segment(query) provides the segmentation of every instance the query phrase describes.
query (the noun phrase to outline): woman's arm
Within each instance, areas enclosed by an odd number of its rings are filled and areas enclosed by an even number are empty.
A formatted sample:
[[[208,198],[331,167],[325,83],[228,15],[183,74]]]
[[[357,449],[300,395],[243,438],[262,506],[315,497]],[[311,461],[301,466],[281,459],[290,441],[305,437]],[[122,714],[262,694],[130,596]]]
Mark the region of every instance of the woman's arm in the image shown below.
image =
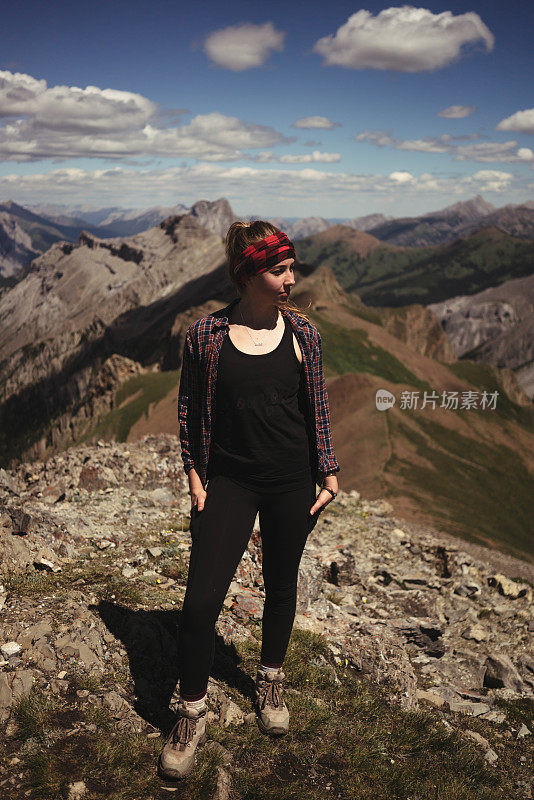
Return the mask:
[[[194,353],[191,326],[186,333],[184,345],[181,372],[178,395],[178,412],[179,434],[184,471],[188,474],[195,465],[194,454],[199,442],[200,424],[201,396],[200,371],[197,360]]]
[[[310,511],[314,513],[333,499],[333,495],[325,487],[337,494],[338,490],[338,482],[335,473],[340,470],[334,451],[333,445],[327,388],[324,376],[321,335],[317,329],[315,344],[313,350],[313,358],[317,416],[317,430],[318,444],[322,453],[322,458],[319,467],[319,473],[322,489]]]
[[[182,458],[185,472],[188,476],[192,508],[202,512],[206,495],[201,479],[195,467],[195,455],[198,451],[200,439],[201,391],[202,392],[199,362],[194,352],[193,341],[190,327],[186,334],[183,353],[178,399],[178,417]]]
[[[324,374],[321,336],[317,329],[315,346],[313,351],[317,412],[317,431],[320,447],[323,453],[323,464],[318,466],[324,478],[331,477],[340,470],[334,451],[328,395]],[[333,488],[328,481],[327,485]]]

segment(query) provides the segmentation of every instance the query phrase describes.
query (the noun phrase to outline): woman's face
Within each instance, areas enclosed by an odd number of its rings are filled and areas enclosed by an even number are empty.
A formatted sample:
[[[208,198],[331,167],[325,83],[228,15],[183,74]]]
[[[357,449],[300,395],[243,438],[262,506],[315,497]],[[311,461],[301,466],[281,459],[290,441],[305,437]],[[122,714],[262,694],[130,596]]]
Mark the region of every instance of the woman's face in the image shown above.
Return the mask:
[[[269,301],[284,300],[289,297],[291,290],[295,283],[293,268],[294,268],[294,258],[289,258],[280,262],[266,271],[248,280],[245,288],[256,298],[261,298]]]

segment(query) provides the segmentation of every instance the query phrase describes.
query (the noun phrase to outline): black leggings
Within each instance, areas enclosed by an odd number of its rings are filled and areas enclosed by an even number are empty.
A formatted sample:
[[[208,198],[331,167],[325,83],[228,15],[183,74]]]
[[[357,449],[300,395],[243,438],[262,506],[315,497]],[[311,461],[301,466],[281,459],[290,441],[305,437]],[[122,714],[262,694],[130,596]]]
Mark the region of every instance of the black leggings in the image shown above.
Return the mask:
[[[193,508],[190,528],[192,540],[187,586],[182,608],[179,631],[179,660],[180,694],[184,700],[200,699],[206,691],[215,651],[215,626],[231,582],[251,536],[256,516],[259,511],[262,546],[262,568],[265,591],[262,631],[261,663],[270,666],[282,666],[292,630],[296,608],[298,569],[308,535],[316,524],[320,510],[311,515],[310,510],[316,499],[316,487],[313,478],[305,488],[271,494],[245,489],[226,476],[216,475],[208,481],[203,511]]]

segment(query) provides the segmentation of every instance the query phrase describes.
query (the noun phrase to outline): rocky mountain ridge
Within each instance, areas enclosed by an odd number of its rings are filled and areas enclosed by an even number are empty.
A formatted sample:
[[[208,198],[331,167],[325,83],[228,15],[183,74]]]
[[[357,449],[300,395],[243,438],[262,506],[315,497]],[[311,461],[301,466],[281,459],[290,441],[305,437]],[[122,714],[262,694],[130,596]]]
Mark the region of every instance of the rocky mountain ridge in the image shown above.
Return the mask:
[[[111,242],[118,237],[124,238],[142,234],[160,225],[165,219],[187,215],[207,231],[223,238],[229,226],[236,218],[226,199],[211,202],[200,200],[189,209],[180,204],[170,208],[158,207],[138,212],[123,212],[113,208],[102,220],[98,214],[88,214],[93,219],[98,220],[97,224],[59,213],[53,213],[53,209],[45,207],[48,212],[39,214],[10,201],[0,205],[0,282],[8,286],[14,285],[29,272],[31,260],[45,254],[56,244],[77,245],[81,236],[88,234],[95,239],[104,239]]]
[[[99,239],[87,233],[81,233],[77,246],[63,242],[55,245],[44,255],[34,261],[25,279],[0,298],[0,320],[3,336],[1,373],[2,379],[1,397],[6,397],[49,376],[51,365],[56,372],[61,371],[67,358],[72,360],[75,353],[84,351],[105,337],[120,340],[127,336],[131,323],[127,314],[137,308],[145,326],[151,323],[149,308],[156,317],[158,303],[171,310],[170,294],[175,295],[175,307],[186,308],[201,297],[206,278],[224,263],[224,253],[220,237],[208,233],[189,216],[170,217],[157,227],[127,239]],[[101,347],[110,356],[108,340],[108,347]]]
[[[108,403],[110,394],[98,399],[99,387],[109,384],[105,362],[114,355],[135,361],[139,366],[133,370],[156,369],[168,362],[174,346],[171,331],[176,315],[202,302],[207,295],[228,291],[224,275],[224,252],[221,237],[209,233],[188,215],[168,218],[157,227],[125,239],[101,239],[82,232],[77,244],[57,243],[44,255],[35,260],[25,278],[0,297],[0,324],[2,328],[2,343],[0,353],[1,446],[3,460],[12,446],[34,454],[77,436],[89,417]],[[31,433],[26,426],[29,419],[33,420]]]

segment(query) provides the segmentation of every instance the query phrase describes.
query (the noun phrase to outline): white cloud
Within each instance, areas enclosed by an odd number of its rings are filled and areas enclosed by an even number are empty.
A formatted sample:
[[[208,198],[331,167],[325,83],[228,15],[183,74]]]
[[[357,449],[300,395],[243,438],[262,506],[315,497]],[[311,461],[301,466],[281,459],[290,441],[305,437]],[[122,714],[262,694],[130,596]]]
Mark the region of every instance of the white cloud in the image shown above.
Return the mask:
[[[401,184],[411,183],[416,182],[412,174],[408,172],[398,171],[390,174],[389,178],[396,183]]]
[[[57,86],[48,88],[45,81],[37,81],[32,76],[0,71],[0,115],[6,122],[0,126],[0,159],[25,162],[51,158],[57,161],[79,157],[130,159],[154,156],[169,157],[187,157],[209,161],[233,160],[250,158],[242,149],[270,147],[277,144],[294,142],[296,137],[285,137],[271,127],[250,123],[216,112],[199,115],[183,126],[159,127],[156,122],[162,115],[157,104],[140,95],[108,89]]]
[[[471,12],[455,16],[449,11],[434,14],[428,9],[403,6],[384,9],[375,17],[367,10],[360,10],[351,16],[334,34],[319,39],[314,46],[313,50],[323,56],[325,65],[357,69],[372,69],[417,72],[435,70],[446,66],[459,58],[464,47],[482,44],[488,52],[493,49],[494,37],[477,13]]]
[[[247,203],[253,211],[265,202],[278,209],[283,205],[286,214],[313,202],[316,213],[324,213],[324,208],[344,203],[353,203],[355,197],[362,197],[362,206],[371,202],[384,206],[397,202],[400,215],[408,197],[417,200],[427,197],[434,207],[483,192],[502,194],[519,186],[518,179],[510,173],[484,169],[470,176],[437,176],[426,173],[417,176],[405,171],[394,171],[389,176],[377,174],[368,175],[320,171],[311,167],[299,169],[245,166],[225,166],[209,163],[172,167],[161,170],[136,170],[120,167],[104,170],[61,168],[46,173],[0,176],[0,196],[24,204],[44,202],[83,203],[102,207],[115,204],[142,207],[152,204],[192,203],[200,198],[215,199],[223,196],[242,207]]]
[[[517,156],[522,160],[526,161],[530,161],[534,160],[534,152],[529,148],[520,148],[517,152]]]
[[[454,159],[459,161],[472,160],[479,162],[492,162],[515,163],[520,162],[525,160],[524,156],[520,155],[520,150],[517,141],[502,142],[488,142],[465,146],[458,145],[454,151]]]
[[[462,141],[480,138],[478,134],[474,134],[463,136],[454,136],[447,134],[435,137],[424,137],[423,139],[405,140],[392,136],[391,132],[381,131],[364,131],[353,138],[359,142],[364,141],[379,147],[389,147],[398,150],[432,153],[449,153],[456,161],[499,162],[512,163],[530,160],[528,154],[528,148],[518,148],[518,141],[498,142],[481,142],[466,144],[461,144]]]
[[[471,176],[464,178],[462,182],[466,185],[474,184],[478,187],[477,191],[501,192],[509,189],[514,176],[510,173],[493,170],[481,170]]]
[[[73,86],[55,86],[48,88],[45,80],[38,80],[27,74],[0,71],[0,117],[18,117],[31,118],[34,128],[40,130],[71,132],[75,134],[84,133],[112,133],[138,129],[145,124],[158,108],[157,104],[138,94],[111,89],[103,89],[93,86],[88,86],[84,89]]]
[[[58,160],[79,157],[94,157],[120,159],[158,155],[164,157],[180,156],[213,161],[242,159],[249,157],[238,148],[259,148],[293,140],[266,126],[247,124],[235,117],[228,117],[217,112],[196,116],[190,123],[181,127],[158,129],[147,123],[142,129],[124,132],[122,136],[85,134],[76,136],[70,132],[56,131],[53,135],[48,131],[42,131],[31,122],[21,121],[0,128],[0,157],[6,160],[29,161],[51,158]]]
[[[445,118],[454,119],[464,118],[470,116],[476,110],[476,106],[452,105],[438,112],[437,116]]]
[[[328,163],[340,161],[340,153],[322,153],[319,151],[315,150],[311,153],[299,155],[289,155],[291,154],[282,155],[279,160],[283,163],[296,163],[321,162]]]
[[[519,111],[499,122],[495,129],[499,130],[509,130],[527,133],[534,133],[534,108]]]
[[[260,66],[268,59],[272,51],[283,51],[285,33],[275,29],[272,23],[268,22],[260,25],[245,23],[215,31],[206,38],[204,44],[204,49],[209,58],[218,66],[234,71],[241,71]]]
[[[293,123],[293,127],[297,128],[306,129],[318,128],[319,129],[331,129],[342,125],[338,122],[333,122],[326,117],[322,116],[308,116],[310,117],[300,118]]]

